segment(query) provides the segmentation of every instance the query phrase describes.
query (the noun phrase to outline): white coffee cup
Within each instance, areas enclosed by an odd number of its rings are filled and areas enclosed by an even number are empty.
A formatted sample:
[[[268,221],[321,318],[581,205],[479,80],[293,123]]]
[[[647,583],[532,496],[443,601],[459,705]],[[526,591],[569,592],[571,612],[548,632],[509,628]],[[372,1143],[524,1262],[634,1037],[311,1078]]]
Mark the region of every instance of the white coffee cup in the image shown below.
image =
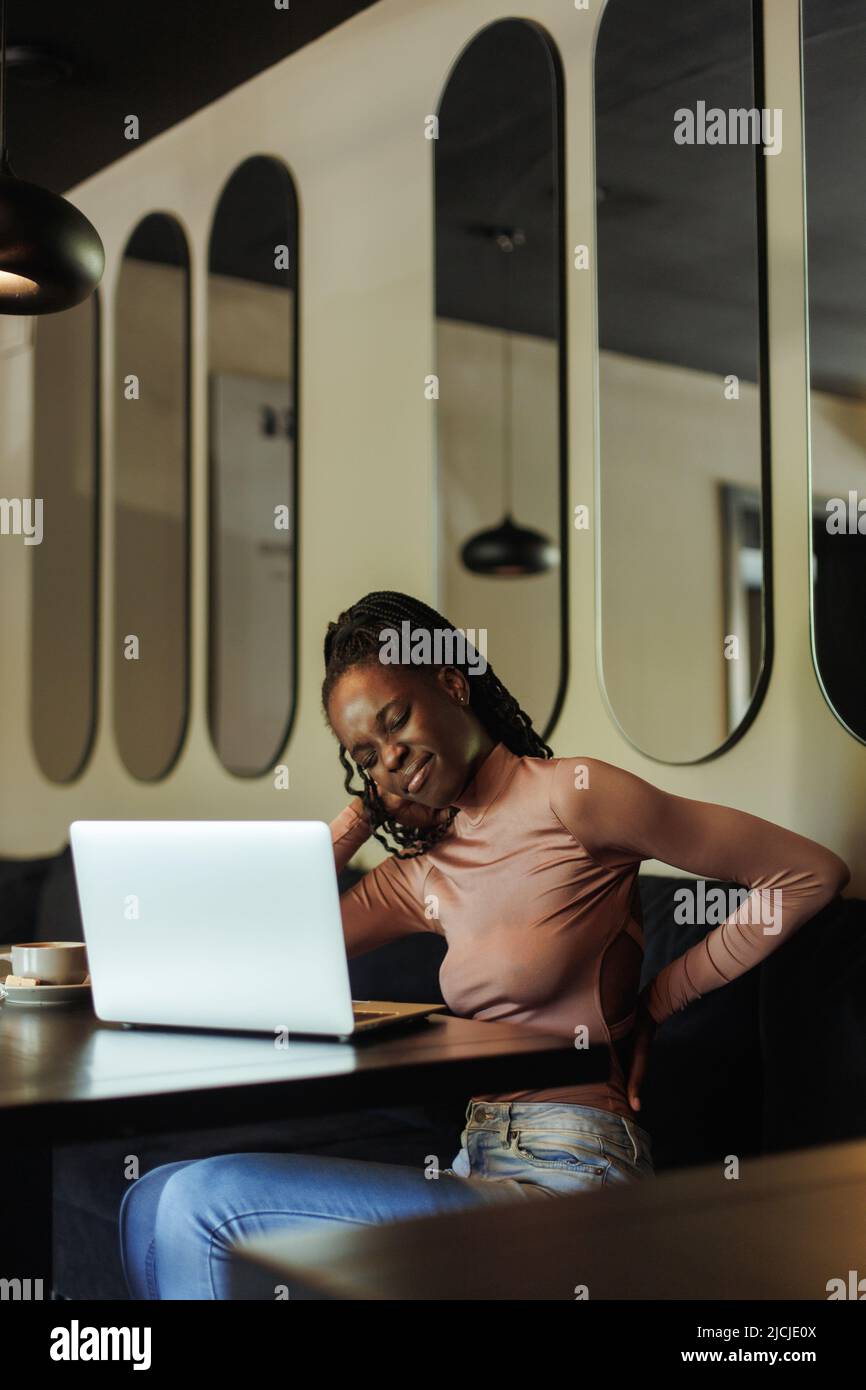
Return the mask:
[[[88,973],[88,964],[85,944],[81,942],[52,942],[13,944],[8,952],[0,953],[0,960],[9,961],[12,975],[37,978],[42,983],[62,985],[83,983]]]

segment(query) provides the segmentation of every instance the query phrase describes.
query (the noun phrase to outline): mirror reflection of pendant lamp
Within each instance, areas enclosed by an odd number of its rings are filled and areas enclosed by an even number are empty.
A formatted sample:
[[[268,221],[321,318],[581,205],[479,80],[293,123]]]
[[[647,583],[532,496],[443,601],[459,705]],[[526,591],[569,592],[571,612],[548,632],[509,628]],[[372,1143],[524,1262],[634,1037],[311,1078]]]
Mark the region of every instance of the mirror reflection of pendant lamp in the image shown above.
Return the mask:
[[[461,550],[461,562],[471,573],[491,577],[518,577],[545,572],[559,564],[559,549],[539,531],[518,525],[512,518],[513,452],[513,337],[510,325],[510,261],[517,248],[525,244],[525,235],[518,227],[493,230],[493,243],[504,257],[503,319],[505,330],[502,339],[502,447],[505,516],[496,527],[478,532],[466,541]]]
[[[14,175],[8,156],[6,141],[7,54],[6,49],[6,0],[0,0],[0,185],[0,314],[32,316],[65,310],[85,301],[102,278],[105,261],[104,247],[98,233],[85,216],[66,199]]]

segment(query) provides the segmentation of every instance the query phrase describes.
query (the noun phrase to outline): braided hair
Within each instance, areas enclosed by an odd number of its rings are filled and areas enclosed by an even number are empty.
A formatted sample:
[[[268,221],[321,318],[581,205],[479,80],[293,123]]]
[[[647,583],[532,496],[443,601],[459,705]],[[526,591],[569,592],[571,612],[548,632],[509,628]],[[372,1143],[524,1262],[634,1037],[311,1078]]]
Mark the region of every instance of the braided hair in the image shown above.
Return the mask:
[[[411,633],[458,631],[440,613],[422,602],[398,591],[376,591],[368,594],[328,624],[324,642],[325,676],[322,687],[322,703],[327,721],[329,697],[338,679],[350,669],[380,662],[382,628],[400,629],[401,624],[408,621]],[[500,742],[517,755],[552,759],[554,753],[533,727],[530,719],[487,662],[483,673],[473,673],[469,679],[469,706],[494,742]],[[410,858],[427,852],[448,833],[458,808],[452,807],[445,822],[426,830],[403,826],[393,818],[379,795],[374,782],[362,767],[350,763],[346,748],[340,742],[338,755],[345,772],[344,785],[348,793],[361,797],[376,839],[397,858]],[[469,662],[456,660],[447,664],[466,671]],[[397,843],[393,845],[376,831],[378,825]],[[351,785],[355,771],[363,782],[360,788]]]

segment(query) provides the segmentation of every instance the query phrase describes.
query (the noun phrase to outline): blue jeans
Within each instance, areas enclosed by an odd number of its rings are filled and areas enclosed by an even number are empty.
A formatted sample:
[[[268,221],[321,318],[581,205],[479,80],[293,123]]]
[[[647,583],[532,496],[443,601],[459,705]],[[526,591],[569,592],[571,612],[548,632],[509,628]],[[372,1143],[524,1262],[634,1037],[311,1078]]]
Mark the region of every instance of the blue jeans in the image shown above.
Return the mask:
[[[368,1225],[504,1202],[531,1201],[637,1181],[654,1175],[649,1135],[632,1121],[608,1111],[580,1105],[469,1101],[460,1149],[449,1168],[437,1171],[434,1159],[424,1168],[315,1155],[251,1153],[221,1155],[159,1166],[135,1181],[122,1200],[119,1219],[122,1264],[133,1300],[231,1298],[229,1273],[233,1246],[248,1238],[292,1227],[309,1229],[317,1224]]]

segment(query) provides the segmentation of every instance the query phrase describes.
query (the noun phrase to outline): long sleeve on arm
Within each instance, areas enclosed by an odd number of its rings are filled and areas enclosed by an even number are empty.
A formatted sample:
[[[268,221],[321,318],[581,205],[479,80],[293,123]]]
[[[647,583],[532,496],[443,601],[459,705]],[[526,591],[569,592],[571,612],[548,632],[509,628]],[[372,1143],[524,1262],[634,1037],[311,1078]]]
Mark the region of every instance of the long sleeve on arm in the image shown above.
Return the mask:
[[[424,930],[439,931],[438,921],[427,917],[425,911],[424,884],[429,870],[425,856],[404,859],[390,858],[362,876],[360,881],[339,897],[347,954],[350,958],[376,948],[401,936]],[[330,824],[337,872],[341,871],[370,833],[366,820],[351,803]]]
[[[647,993],[647,1006],[657,1024],[701,996],[743,974],[776,949],[836,895],[851,878],[846,863],[826,847],[775,824],[742,811],[667,793],[634,775],[595,758],[560,759],[552,778],[551,809],[594,860],[612,867],[654,858],[702,878],[735,882],[751,891],[739,908],[690,949],[658,972]]]
[[[330,824],[332,843],[337,873],[341,873],[347,866],[352,857],[370,837],[370,828],[365,818],[354,803],[349,803]]]

